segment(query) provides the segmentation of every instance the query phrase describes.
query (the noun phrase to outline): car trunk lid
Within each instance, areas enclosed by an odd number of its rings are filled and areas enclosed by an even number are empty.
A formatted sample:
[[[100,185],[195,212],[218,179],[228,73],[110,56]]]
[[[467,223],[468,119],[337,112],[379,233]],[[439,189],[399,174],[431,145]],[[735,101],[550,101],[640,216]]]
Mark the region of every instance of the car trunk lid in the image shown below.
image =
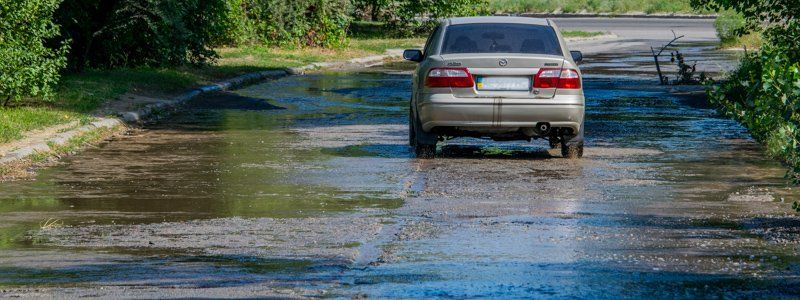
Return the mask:
[[[441,55],[443,66],[465,68],[469,71],[475,81],[475,85],[470,88],[452,88],[452,92],[455,97],[468,98],[554,98],[556,88],[534,88],[534,78],[541,68],[561,68],[564,63],[563,57],[550,55],[505,55],[493,53],[491,54],[455,54]]]

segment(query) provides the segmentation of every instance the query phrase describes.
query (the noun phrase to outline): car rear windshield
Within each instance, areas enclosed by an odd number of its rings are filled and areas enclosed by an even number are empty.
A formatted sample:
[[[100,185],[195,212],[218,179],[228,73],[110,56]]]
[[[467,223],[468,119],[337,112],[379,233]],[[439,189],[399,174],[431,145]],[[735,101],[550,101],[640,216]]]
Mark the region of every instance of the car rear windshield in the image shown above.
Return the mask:
[[[529,54],[562,55],[556,34],[553,28],[549,26],[523,24],[478,23],[472,24],[450,25],[447,29],[441,54],[466,53],[522,53]]]

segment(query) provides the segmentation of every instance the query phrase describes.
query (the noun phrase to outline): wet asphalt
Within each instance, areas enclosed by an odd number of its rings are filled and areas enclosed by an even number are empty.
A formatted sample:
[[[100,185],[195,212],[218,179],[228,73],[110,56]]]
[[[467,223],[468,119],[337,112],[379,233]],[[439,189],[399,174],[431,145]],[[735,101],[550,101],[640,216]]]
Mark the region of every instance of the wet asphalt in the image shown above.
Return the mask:
[[[190,103],[185,112],[69,158],[56,167],[42,170],[34,181],[0,182],[0,297],[84,296],[103,297],[276,297],[513,298],[658,298],[799,296],[798,220],[789,209],[798,192],[787,186],[781,165],[767,158],[742,127],[716,113],[699,94],[658,86],[645,52],[591,55],[582,66],[587,100],[586,155],[582,160],[564,160],[543,141],[501,143],[475,139],[454,139],[441,144],[437,160],[416,160],[407,147],[407,106],[412,65],[404,63],[283,78],[227,93],[205,96]],[[732,55],[713,50],[712,44],[685,44],[685,52],[705,63],[732,61]]]

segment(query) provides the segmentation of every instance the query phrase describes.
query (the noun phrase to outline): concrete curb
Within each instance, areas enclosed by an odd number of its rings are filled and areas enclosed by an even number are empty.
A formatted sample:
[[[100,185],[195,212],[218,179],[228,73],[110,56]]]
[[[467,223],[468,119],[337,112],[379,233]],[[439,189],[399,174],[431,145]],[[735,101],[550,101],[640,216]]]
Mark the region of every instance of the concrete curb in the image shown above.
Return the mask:
[[[116,118],[100,118],[96,121],[84,126],[38,140],[32,141],[28,145],[6,153],[0,157],[0,166],[20,161],[34,154],[41,153],[49,153],[54,151],[53,147],[66,145],[70,140],[81,135],[100,129],[112,129],[124,126],[128,123],[137,125],[149,120],[154,120],[168,112],[175,112],[179,107],[197,96],[208,93],[233,89],[270,78],[278,78],[293,75],[303,74],[307,71],[325,68],[338,68],[352,65],[363,66],[378,65],[389,59],[393,59],[402,55],[402,51],[392,50],[385,55],[377,55],[352,59],[346,61],[314,63],[300,67],[283,70],[270,70],[246,74],[213,84],[192,89],[171,99],[161,101],[157,103],[148,105],[136,111],[127,111],[118,113]]]
[[[59,133],[45,139],[40,142],[12,151],[0,158],[0,164],[6,164],[27,158],[29,156],[38,153],[48,153],[54,151],[53,147],[64,146],[72,139],[81,135],[100,129],[113,129],[125,125],[121,120],[114,118],[101,118],[101,119],[80,127],[63,133]]]
[[[324,62],[314,63],[298,67],[290,68],[283,70],[271,70],[258,72],[247,74],[207,86],[202,86],[184,93],[172,99],[149,105],[136,111],[121,112],[118,116],[129,123],[136,124],[140,124],[144,121],[152,118],[162,112],[175,110],[175,108],[202,94],[233,89],[252,83],[271,78],[275,79],[286,76],[295,75],[301,75],[310,70],[340,68],[353,65],[358,66],[370,66],[380,64],[389,59],[393,59],[402,56],[402,51],[396,50],[389,50],[388,54],[371,56],[352,59],[345,61]]]
[[[203,86],[190,90],[171,99],[148,105],[136,111],[128,111],[119,113],[118,116],[126,122],[134,124],[140,124],[145,121],[160,113],[172,110],[192,99],[200,95],[213,92],[233,89],[251,83],[270,78],[277,78],[289,75],[288,71],[282,70],[269,70],[242,75],[228,80],[209,85]]]

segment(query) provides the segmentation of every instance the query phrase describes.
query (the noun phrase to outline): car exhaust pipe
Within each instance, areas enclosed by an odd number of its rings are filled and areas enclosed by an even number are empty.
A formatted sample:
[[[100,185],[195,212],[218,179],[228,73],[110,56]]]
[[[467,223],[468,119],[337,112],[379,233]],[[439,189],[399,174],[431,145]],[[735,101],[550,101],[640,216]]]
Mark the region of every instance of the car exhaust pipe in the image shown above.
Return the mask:
[[[536,132],[540,135],[547,135],[550,131],[551,128],[550,123],[544,122],[540,122],[536,124]]]

